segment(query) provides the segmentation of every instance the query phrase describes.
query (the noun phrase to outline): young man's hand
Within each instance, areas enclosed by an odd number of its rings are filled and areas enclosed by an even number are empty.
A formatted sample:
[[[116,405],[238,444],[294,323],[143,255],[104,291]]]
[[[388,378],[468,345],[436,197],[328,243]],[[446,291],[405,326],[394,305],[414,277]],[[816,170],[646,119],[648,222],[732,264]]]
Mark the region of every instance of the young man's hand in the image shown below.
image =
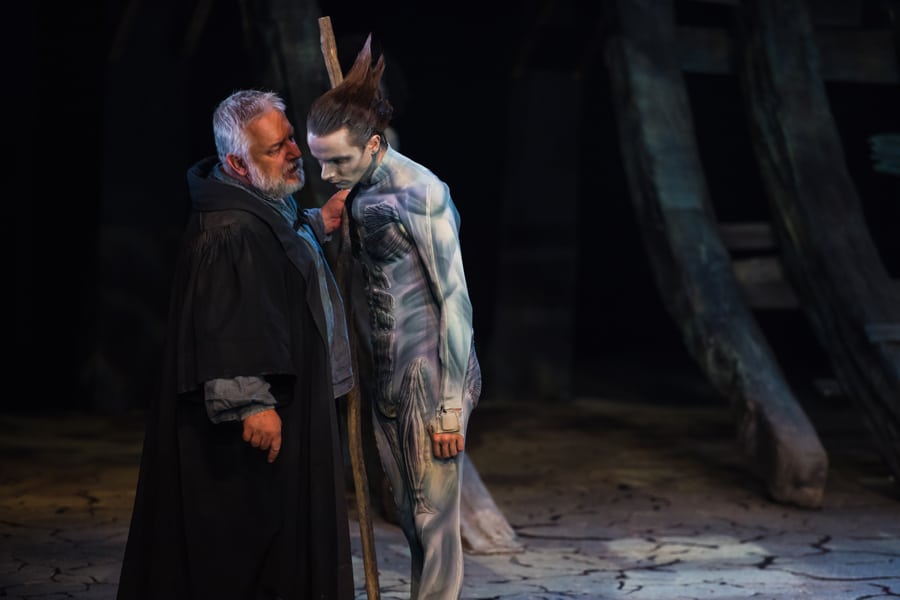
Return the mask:
[[[452,458],[464,451],[465,444],[463,435],[459,433],[436,433],[430,426],[429,431],[431,437],[433,453],[435,457],[445,459]]]

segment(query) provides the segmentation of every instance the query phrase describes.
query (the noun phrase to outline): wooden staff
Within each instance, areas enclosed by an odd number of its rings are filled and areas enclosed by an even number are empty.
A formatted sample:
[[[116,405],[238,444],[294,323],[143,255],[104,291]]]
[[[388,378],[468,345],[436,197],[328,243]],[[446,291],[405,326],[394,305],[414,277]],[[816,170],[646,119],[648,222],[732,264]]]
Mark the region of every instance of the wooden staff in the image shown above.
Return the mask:
[[[358,384],[347,393],[347,419],[348,441],[354,485],[361,539],[367,595],[370,600],[376,600],[380,598],[377,564],[375,549],[361,431],[361,403]],[[357,345],[355,323],[351,308],[350,263],[349,221],[345,205],[341,221],[341,242],[338,255],[336,273],[347,308],[347,323],[351,349],[351,360],[354,373],[359,379],[359,372],[357,364]],[[322,51],[332,88],[339,84],[343,78],[338,58],[330,17],[326,16],[318,19]]]

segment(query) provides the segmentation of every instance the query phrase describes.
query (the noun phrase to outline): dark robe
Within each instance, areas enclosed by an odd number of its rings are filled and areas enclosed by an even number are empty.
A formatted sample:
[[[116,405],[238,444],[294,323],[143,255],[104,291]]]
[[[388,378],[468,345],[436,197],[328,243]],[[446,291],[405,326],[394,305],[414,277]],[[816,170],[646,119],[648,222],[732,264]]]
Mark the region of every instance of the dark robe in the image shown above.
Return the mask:
[[[174,274],[159,403],[149,410],[133,514],[119,582],[118,600],[272,600],[353,599],[354,590],[340,440],[323,312],[314,256],[282,216],[245,191],[209,177],[216,160],[210,157],[187,171],[193,206]],[[282,422],[283,447],[274,463],[266,463],[267,453],[243,442],[241,422],[211,423],[203,401],[203,384],[208,379],[263,374],[270,383]]]

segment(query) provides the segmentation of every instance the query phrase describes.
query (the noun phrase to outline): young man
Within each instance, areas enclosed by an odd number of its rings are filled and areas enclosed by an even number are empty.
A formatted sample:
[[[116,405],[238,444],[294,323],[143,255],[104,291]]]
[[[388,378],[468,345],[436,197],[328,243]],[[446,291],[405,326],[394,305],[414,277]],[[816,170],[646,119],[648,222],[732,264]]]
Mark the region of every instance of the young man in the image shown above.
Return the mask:
[[[338,195],[318,211],[300,212],[292,196],[305,182],[300,152],[282,99],[271,91],[237,91],[219,104],[212,121],[218,156],[205,158],[187,171],[192,208],[174,274],[160,400],[149,412],[135,504],[119,584],[117,599],[272,600],[353,599],[354,589],[336,400],[352,388],[353,382],[342,302],[318,241],[339,225],[344,198]]]
[[[364,272],[369,324],[365,352],[372,362],[360,371],[372,373],[361,389],[373,406],[375,436],[383,467],[390,481],[399,519],[411,551],[411,599],[458,599],[463,582],[463,556],[460,526],[460,499],[463,453],[468,418],[480,395],[481,375],[474,349],[472,315],[458,237],[459,217],[446,185],[430,171],[388,146],[385,135],[393,109],[381,92],[380,82],[384,69],[383,55],[373,64],[369,37],[343,81],[314,101],[307,119],[307,143],[322,169],[322,178],[343,190],[351,190],[347,200],[351,236]]]

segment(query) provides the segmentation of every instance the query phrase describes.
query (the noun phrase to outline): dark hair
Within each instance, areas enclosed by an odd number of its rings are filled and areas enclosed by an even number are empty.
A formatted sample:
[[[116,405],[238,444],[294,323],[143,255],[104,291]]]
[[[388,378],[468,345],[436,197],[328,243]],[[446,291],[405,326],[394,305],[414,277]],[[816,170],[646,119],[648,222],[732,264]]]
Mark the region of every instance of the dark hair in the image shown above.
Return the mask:
[[[348,129],[351,143],[363,147],[374,133],[383,137],[393,114],[393,107],[384,95],[380,84],[385,67],[384,55],[380,55],[373,63],[371,49],[371,34],[369,34],[362,48],[341,83],[320,96],[312,103],[307,119],[307,132],[317,136],[328,135],[344,127]]]

